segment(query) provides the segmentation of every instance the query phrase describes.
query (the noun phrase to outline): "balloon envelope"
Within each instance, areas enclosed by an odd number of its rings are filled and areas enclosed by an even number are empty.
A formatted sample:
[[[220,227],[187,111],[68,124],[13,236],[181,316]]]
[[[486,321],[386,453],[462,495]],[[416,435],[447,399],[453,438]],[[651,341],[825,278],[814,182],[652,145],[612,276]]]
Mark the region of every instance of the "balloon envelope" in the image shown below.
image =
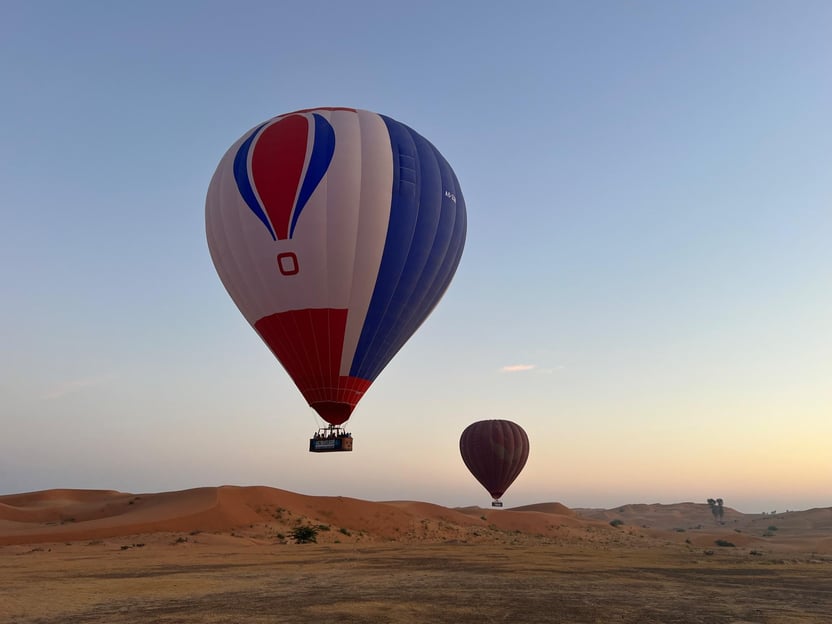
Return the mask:
[[[463,196],[453,170],[433,145],[410,128],[390,118],[367,111],[345,108],[322,108],[297,111],[276,117],[246,132],[226,153],[212,178],[206,198],[206,232],[212,261],[230,296],[297,385],[307,402],[332,426],[344,423],[374,380],[435,307],[450,283],[462,255],[466,232],[466,214]]]
[[[461,435],[459,444],[463,461],[473,475],[491,495],[495,500],[500,498],[521,472],[527,461],[529,452],[529,441],[526,433],[518,424],[505,420],[487,420],[476,422],[468,426]]]

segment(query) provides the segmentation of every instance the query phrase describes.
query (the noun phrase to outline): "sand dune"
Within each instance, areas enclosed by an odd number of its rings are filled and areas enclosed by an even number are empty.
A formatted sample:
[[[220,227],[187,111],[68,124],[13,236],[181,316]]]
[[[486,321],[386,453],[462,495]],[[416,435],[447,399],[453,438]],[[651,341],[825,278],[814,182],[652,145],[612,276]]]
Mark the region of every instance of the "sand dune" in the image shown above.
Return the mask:
[[[635,527],[650,535],[667,534],[677,541],[682,540],[694,546],[711,547],[718,541],[730,543],[737,547],[778,551],[799,551],[832,554],[832,508],[819,508],[802,511],[790,511],[778,514],[744,514],[726,506],[722,518],[715,519],[708,504],[686,502],[674,504],[632,504],[610,509],[579,509],[575,510],[580,517],[611,522],[620,521],[622,527]]]
[[[717,540],[728,541],[738,548],[799,548],[814,552],[832,552],[832,507],[773,515],[747,515],[726,507],[722,521],[717,523],[707,505],[694,503],[625,505],[614,509],[569,509],[556,501],[507,509],[468,507],[455,509],[418,501],[373,502],[345,497],[310,496],[263,486],[225,486],[198,488],[174,492],[132,494],[106,490],[52,490],[0,496],[0,545],[97,540],[131,535],[184,534],[190,541],[218,543],[231,537],[257,543],[288,541],[293,528],[305,524],[319,528],[318,542],[506,542],[524,540],[586,541],[610,544],[649,538],[711,548]]]
[[[224,486],[198,488],[175,492],[133,494],[113,491],[76,490],[55,490],[0,496],[0,545],[46,542],[91,540],[120,536],[163,532],[200,533],[245,532],[254,539],[266,540],[289,533],[293,527],[304,523],[324,527],[323,533],[332,532],[338,540],[361,539],[365,541],[437,541],[483,537],[495,532],[510,531],[539,536],[555,536],[565,527],[580,528],[596,526],[612,534],[614,529],[591,519],[580,519],[560,504],[549,503],[518,510],[499,510],[475,508],[455,509],[418,501],[373,502],[344,497],[324,497],[308,496],[274,488],[257,486],[245,487]]]

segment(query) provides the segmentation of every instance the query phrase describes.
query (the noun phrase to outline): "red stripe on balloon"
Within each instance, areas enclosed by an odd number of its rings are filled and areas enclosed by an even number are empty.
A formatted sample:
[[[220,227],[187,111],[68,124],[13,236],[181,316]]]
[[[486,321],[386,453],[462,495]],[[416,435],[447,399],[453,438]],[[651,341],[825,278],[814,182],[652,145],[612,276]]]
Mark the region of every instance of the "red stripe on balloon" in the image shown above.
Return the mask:
[[[347,420],[356,405],[370,385],[371,381],[339,374],[347,316],[347,309],[307,309],[277,313],[263,318],[255,323],[255,329],[292,378],[309,404],[330,424],[339,425]]]
[[[290,221],[305,162],[308,140],[308,120],[302,115],[293,115],[284,118],[269,126],[258,137],[252,154],[251,165],[254,185],[278,239],[287,239]]]

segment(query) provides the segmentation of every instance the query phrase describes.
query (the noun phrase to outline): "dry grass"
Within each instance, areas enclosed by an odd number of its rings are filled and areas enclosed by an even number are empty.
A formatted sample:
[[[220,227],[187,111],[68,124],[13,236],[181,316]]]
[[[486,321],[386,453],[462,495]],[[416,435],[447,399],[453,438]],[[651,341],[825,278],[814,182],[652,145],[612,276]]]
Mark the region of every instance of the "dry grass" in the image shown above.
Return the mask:
[[[769,555],[756,556],[743,549],[718,549],[710,556],[699,548],[655,541],[640,546],[562,543],[541,539],[523,543],[369,544],[254,544],[241,539],[238,544],[175,542],[177,535],[171,534],[140,547],[129,547],[134,540],[0,547],[0,622],[22,624],[95,623],[239,623],[334,621],[339,622],[501,622],[769,624],[828,623],[832,607],[832,560],[805,555],[786,560]]]

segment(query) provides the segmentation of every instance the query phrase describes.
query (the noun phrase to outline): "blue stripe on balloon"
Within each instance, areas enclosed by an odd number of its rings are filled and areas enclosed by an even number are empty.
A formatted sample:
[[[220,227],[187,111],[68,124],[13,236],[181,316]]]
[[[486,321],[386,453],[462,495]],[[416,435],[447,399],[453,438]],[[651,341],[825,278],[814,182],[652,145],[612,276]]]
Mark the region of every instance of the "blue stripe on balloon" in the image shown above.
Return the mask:
[[[413,334],[436,306],[450,283],[460,262],[466,233],[467,223],[464,201],[456,176],[448,164],[433,146],[424,140],[425,148],[434,151],[434,161],[437,165],[443,191],[441,198],[442,205],[438,215],[438,221],[427,260],[420,272],[417,283],[414,288],[414,294],[399,322],[399,334],[405,337],[394,345],[395,350],[389,353],[389,361],[402,346],[407,337]],[[445,194],[446,191],[454,197],[455,201]]]
[[[291,221],[289,232],[289,238],[291,238],[300,214],[314,191],[327,171],[333,156],[335,148],[335,135],[333,127],[325,118],[318,114],[313,114],[315,125],[312,152],[306,174],[301,187],[296,205]]]
[[[392,202],[388,230],[377,279],[349,375],[372,381],[381,371],[425,319],[441,298],[450,283],[461,256],[465,240],[466,220],[464,201],[453,171],[435,147],[409,127],[381,115],[388,129],[393,157]]]
[[[234,177],[239,191],[245,202],[256,216],[265,224],[274,241],[276,239],[275,233],[267,217],[254,192],[248,173],[248,156],[252,143],[261,130],[268,122],[266,122],[254,130],[251,134],[242,144],[235,155],[233,167]]]

